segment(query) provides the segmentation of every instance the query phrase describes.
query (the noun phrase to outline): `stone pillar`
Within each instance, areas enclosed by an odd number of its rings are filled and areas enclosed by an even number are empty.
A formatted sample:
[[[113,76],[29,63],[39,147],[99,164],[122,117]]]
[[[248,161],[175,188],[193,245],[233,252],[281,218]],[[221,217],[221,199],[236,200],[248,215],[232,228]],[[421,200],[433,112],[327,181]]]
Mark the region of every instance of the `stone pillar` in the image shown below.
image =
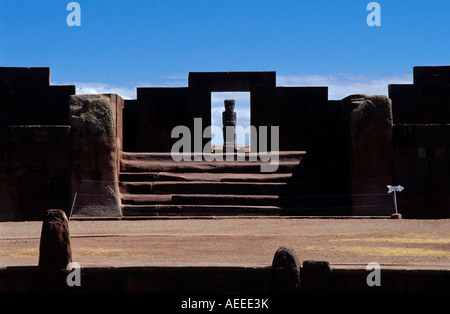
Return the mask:
[[[119,149],[116,120],[115,122],[112,107],[120,110],[108,95],[75,95],[70,98],[71,121],[72,159],[71,180],[72,200],[76,199],[73,206],[73,216],[90,217],[121,217],[120,196],[118,183],[119,169]]]
[[[64,269],[70,263],[72,258],[70,242],[70,238],[68,220],[65,214],[62,210],[52,209],[47,211],[46,215],[44,217],[42,227],[40,243],[39,268],[47,270]]]
[[[392,134],[393,127],[391,101],[385,96],[351,95],[343,99],[344,125],[346,129],[348,150],[350,195],[352,195],[352,215],[358,216],[377,215],[391,215],[393,211],[392,195],[387,194],[387,185],[392,182],[393,170],[393,157]]]
[[[72,255],[70,241],[70,237],[68,221],[67,217],[62,210],[55,209],[51,209],[44,215],[43,220],[39,251],[39,262],[38,262],[40,281],[40,291],[46,293],[62,293],[67,292],[68,287],[66,283],[67,272],[66,269],[68,264],[72,262]]]
[[[297,255],[294,249],[285,247],[279,247],[274,256],[272,264],[273,271],[273,275],[271,289],[273,293],[297,293],[300,286],[300,263],[296,255]]]
[[[223,130],[223,136],[224,140],[223,151],[226,152],[235,152],[236,124],[236,112],[234,112],[235,104],[235,100],[230,100],[228,99],[224,101],[225,110],[222,114]],[[232,134],[228,133],[232,131]]]

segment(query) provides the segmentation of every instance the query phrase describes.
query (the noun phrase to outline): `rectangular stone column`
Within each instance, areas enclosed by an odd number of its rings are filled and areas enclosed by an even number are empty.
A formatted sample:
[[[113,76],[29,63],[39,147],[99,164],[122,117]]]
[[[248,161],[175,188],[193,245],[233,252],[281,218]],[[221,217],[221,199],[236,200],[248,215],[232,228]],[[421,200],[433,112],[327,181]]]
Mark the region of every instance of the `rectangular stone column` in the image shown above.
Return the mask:
[[[387,192],[387,185],[392,183],[393,175],[393,157],[392,134],[393,129],[391,103],[390,99],[384,96],[351,95],[343,99],[344,127],[348,136],[349,164],[349,177],[350,193],[352,197],[352,215],[356,216],[377,215],[391,215],[394,211],[391,197]]]

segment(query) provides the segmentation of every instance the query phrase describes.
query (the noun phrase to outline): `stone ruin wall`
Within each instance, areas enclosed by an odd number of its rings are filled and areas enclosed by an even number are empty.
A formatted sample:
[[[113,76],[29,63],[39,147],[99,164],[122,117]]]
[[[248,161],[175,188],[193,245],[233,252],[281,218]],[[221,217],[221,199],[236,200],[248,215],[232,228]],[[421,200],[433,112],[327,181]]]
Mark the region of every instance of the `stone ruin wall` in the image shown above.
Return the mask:
[[[405,212],[404,216],[414,218],[450,218],[450,66],[435,66],[433,67],[415,67],[413,84],[396,85],[389,85],[389,96],[393,104],[394,127],[393,132],[394,159],[393,174],[395,183],[405,186],[398,204]]]
[[[414,67],[414,84],[389,86],[389,98],[354,94],[341,100],[328,100],[328,87],[276,87],[276,72],[244,72],[190,73],[188,87],[172,88],[137,88],[137,100],[123,100],[119,95],[111,94],[86,97],[109,103],[108,119],[96,121],[103,126],[111,125],[111,134],[94,145],[107,145],[101,156],[95,150],[86,152],[77,175],[74,148],[74,121],[70,105],[74,98],[81,99],[86,96],[76,95],[75,86],[51,86],[49,68],[0,68],[0,220],[40,219],[48,208],[59,208],[70,214],[75,193],[81,189],[98,191],[105,188],[100,182],[113,182],[107,192],[111,202],[102,208],[102,203],[88,197],[84,200],[77,197],[82,211],[84,202],[93,206],[86,215],[101,215],[120,216],[120,206],[117,202],[117,183],[121,150],[128,151],[171,151],[170,131],[174,125],[189,125],[195,116],[204,118],[204,128],[210,121],[211,91],[250,91],[252,125],[280,125],[280,150],[306,150],[308,154],[298,171],[302,177],[313,179],[320,178],[328,182],[328,193],[334,192],[352,195],[381,194],[387,192],[386,184],[401,184],[406,189],[398,196],[399,208],[405,218],[450,218],[450,66],[437,67]],[[377,197],[365,199],[351,196],[352,215],[384,215],[393,208],[382,208],[378,211],[360,210],[366,204],[379,201]],[[94,165],[96,160],[107,160],[106,170]],[[83,180],[94,185],[80,187]],[[106,207],[114,209],[107,212],[102,212]]]
[[[118,169],[122,136],[122,122],[123,100],[120,96],[111,94],[88,96],[76,95],[76,86],[50,86],[50,68],[0,68],[0,221],[11,220],[40,220],[47,210],[53,208],[61,209],[69,215],[75,200],[75,192],[79,194],[75,203],[81,209],[90,211],[85,215],[95,215],[120,216],[120,203],[118,199]],[[76,116],[72,106],[76,100],[85,100],[86,105],[101,99],[105,105],[106,116],[98,115],[87,106]],[[81,129],[96,128],[105,125],[110,125],[110,134],[92,138],[92,130],[77,134]],[[80,115],[87,117],[81,127],[76,122]],[[84,147],[76,147],[84,142]]]

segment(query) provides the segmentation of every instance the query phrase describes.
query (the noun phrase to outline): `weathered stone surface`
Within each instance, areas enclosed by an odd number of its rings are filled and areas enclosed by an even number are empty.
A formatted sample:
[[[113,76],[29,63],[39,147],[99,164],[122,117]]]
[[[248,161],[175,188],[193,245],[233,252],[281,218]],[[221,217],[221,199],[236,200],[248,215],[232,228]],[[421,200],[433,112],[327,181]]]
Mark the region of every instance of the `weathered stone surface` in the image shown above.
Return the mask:
[[[295,293],[300,285],[300,263],[297,257],[297,253],[294,249],[286,247],[279,247],[276,252],[272,264],[273,271],[272,288],[272,292],[277,293]]]
[[[120,216],[120,198],[118,188],[118,171],[117,140],[114,121],[109,97],[101,95],[79,95],[71,97],[70,107],[71,111],[72,163],[72,195],[76,196],[73,214],[80,216]]]
[[[329,293],[331,284],[330,279],[330,274],[331,270],[328,261],[304,261],[302,265],[301,272],[301,287],[303,291],[307,291],[311,293]]]
[[[51,271],[65,269],[72,260],[72,256],[68,220],[65,214],[62,210],[55,209],[51,209],[44,215],[41,234],[39,253],[39,268],[44,271]]]
[[[70,199],[69,190],[70,162],[70,139],[68,126],[33,126],[22,125],[20,126],[0,127],[0,185],[0,220],[40,220],[49,208],[58,208],[68,212]]]
[[[70,165],[67,161],[70,157],[67,134],[69,114],[68,98],[75,93],[75,86],[50,86],[50,68],[20,67],[0,67],[0,220],[39,220],[48,208],[60,208],[66,210],[69,199],[69,190],[68,186]]]
[[[393,165],[393,149],[392,140],[393,128],[391,102],[386,96],[351,95],[343,100],[344,111],[347,118],[349,154],[349,175],[350,191],[352,195],[361,195],[366,194],[367,198],[354,198],[353,203],[353,215],[388,215],[392,213],[392,206],[382,204],[387,204],[384,196],[380,194],[385,192],[387,184],[392,183]],[[374,204],[377,206],[366,206],[369,204]]]

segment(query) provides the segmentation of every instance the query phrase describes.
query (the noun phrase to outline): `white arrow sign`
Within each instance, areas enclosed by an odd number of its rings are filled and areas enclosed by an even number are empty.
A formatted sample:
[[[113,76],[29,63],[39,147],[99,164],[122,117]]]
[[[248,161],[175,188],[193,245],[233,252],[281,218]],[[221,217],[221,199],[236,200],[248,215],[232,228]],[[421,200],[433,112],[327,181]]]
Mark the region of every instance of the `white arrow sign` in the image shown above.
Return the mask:
[[[396,192],[400,192],[405,188],[400,185],[396,186],[387,185],[388,189],[389,189],[387,193],[391,193],[394,192],[394,202],[395,212],[398,213],[397,207]]]
[[[388,192],[389,193],[397,191],[400,192],[405,188],[400,185],[396,186],[387,185],[388,189],[389,189]]]

